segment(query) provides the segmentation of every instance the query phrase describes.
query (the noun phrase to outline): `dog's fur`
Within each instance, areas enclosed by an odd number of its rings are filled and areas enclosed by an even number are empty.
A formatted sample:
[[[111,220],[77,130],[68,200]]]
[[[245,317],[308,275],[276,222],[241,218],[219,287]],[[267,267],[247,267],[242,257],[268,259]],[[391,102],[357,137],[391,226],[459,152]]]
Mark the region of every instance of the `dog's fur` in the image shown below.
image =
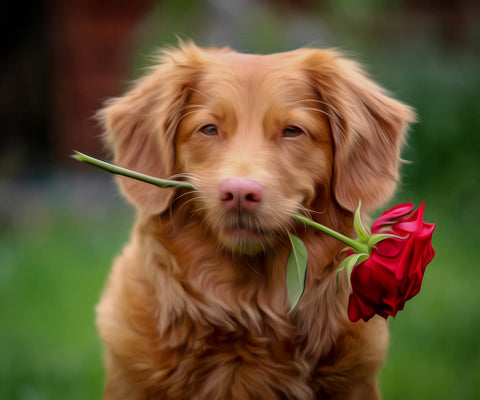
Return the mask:
[[[346,311],[349,289],[343,272],[337,288],[336,271],[344,245],[324,234],[296,225],[290,215],[300,212],[345,234],[352,235],[352,213],[361,200],[363,210],[376,209],[392,195],[398,177],[399,153],[406,127],[414,118],[410,108],[387,96],[384,90],[368,79],[357,64],[330,50],[302,49],[286,53],[260,56],[241,54],[225,49],[201,49],[192,44],[181,44],[178,48],[161,53],[156,66],[123,97],[112,100],[99,114],[118,165],[163,178],[175,176],[192,182],[199,191],[163,189],[123,177],[118,180],[123,193],[137,207],[137,220],[129,243],[115,263],[97,311],[100,334],[105,344],[108,375],[105,399],[209,399],[377,399],[376,375],[385,355],[388,338],[385,320],[375,317],[367,323],[350,323]],[[295,309],[290,313],[285,281],[285,267],[289,249],[285,228],[300,236],[308,248],[309,260],[305,293]],[[254,210],[226,209],[219,195],[219,185],[230,177],[247,177],[261,185],[264,194]]]

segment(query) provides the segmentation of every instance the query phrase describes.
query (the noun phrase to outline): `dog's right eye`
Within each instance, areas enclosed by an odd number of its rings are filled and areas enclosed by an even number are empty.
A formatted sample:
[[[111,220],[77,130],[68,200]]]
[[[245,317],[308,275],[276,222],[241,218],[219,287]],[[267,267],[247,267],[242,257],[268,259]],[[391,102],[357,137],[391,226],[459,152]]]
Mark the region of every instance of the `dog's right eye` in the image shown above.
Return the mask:
[[[204,134],[208,136],[214,136],[218,135],[218,131],[216,126],[209,124],[211,125],[206,125],[201,128],[200,129],[199,131]]]
[[[304,132],[302,128],[295,126],[287,126],[284,130],[282,134],[282,137],[287,138],[295,138],[300,136],[304,134]]]

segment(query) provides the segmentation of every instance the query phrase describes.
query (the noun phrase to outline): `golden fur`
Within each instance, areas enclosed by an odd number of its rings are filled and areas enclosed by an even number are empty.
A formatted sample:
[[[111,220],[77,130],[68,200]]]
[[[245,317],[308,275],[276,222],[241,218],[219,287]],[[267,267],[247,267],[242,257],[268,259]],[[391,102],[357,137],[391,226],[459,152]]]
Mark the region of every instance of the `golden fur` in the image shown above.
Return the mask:
[[[376,374],[384,359],[388,338],[385,320],[375,317],[367,323],[350,323],[346,312],[349,290],[343,273],[337,290],[335,274],[343,245],[323,234],[296,225],[290,217],[292,213],[306,213],[314,219],[346,234],[352,234],[352,212],[361,200],[364,211],[378,207],[392,195],[398,176],[399,152],[408,122],[414,120],[411,109],[386,95],[385,91],[366,77],[357,64],[330,50],[303,49],[286,53],[261,56],[240,54],[226,49],[201,49],[192,44],[184,44],[161,55],[156,66],[123,97],[113,100],[99,113],[117,164],[151,175],[189,180],[200,190],[193,192],[160,189],[132,179],[118,178],[123,193],[137,207],[137,220],[129,243],[115,263],[96,313],[100,334],[105,345],[108,375],[105,400],[182,399],[377,399]],[[289,249],[285,226],[303,239],[310,255],[305,293],[294,311],[290,313],[285,286],[285,267]],[[246,177],[260,183],[264,190],[261,204],[252,212],[228,212],[218,197],[219,184],[229,177]]]

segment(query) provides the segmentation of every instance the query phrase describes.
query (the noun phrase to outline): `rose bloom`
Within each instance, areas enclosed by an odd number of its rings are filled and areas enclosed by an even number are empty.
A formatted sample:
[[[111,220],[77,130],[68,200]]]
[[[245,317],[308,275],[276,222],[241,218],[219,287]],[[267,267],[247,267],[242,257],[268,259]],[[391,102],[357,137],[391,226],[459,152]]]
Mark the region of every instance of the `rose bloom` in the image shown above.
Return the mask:
[[[352,293],[349,298],[348,311],[349,319],[354,322],[360,319],[367,321],[376,314],[386,318],[390,315],[394,317],[398,311],[403,309],[405,302],[417,294],[420,290],[426,266],[432,259],[435,253],[431,245],[432,235],[436,225],[423,222],[424,203],[408,217],[414,207],[411,203],[396,206],[382,214],[372,225],[372,234],[387,233],[397,236],[399,238],[388,238],[381,241],[372,249],[370,257],[352,269],[351,278]]]

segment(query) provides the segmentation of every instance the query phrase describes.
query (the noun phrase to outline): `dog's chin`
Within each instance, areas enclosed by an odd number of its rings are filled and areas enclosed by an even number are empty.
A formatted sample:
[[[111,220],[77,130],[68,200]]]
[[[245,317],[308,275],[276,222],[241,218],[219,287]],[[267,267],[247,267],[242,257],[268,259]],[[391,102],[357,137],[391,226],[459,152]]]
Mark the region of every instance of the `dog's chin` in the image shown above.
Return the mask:
[[[276,236],[274,232],[256,227],[251,229],[240,226],[235,226],[233,227],[224,227],[217,232],[217,238],[220,245],[226,250],[239,255],[255,256],[270,251],[274,244]]]

